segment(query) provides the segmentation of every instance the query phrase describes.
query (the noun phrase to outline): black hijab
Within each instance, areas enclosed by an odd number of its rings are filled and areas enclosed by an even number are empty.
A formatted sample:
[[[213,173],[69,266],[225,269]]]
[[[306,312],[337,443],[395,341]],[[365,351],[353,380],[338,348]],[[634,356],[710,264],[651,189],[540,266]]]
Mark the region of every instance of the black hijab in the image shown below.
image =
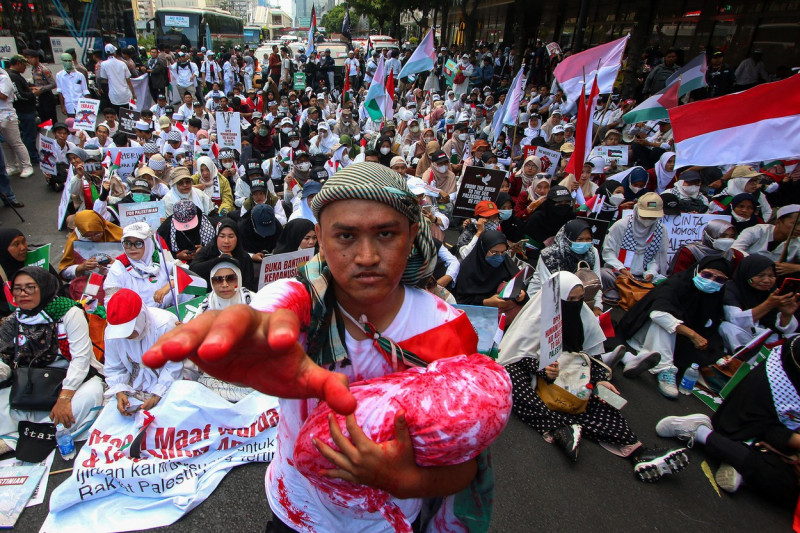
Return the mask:
[[[731,280],[726,284],[724,305],[734,306],[744,310],[752,309],[765,301],[772,291],[761,291],[753,288],[749,281],[754,276],[767,269],[771,269],[775,274],[775,263],[769,258],[760,254],[752,254],[742,259],[736,272]],[[775,324],[779,310],[775,308],[765,315],[759,322],[771,329],[775,329]]]
[[[525,237],[524,229],[525,223],[513,214],[513,205],[514,205],[512,197],[507,192],[499,192],[497,197],[496,204],[499,208],[507,202],[512,202],[512,215],[506,220],[501,220],[500,225],[502,231],[511,242],[517,242],[521,240]]]
[[[279,254],[291,252],[298,250],[303,239],[308,232],[315,229],[315,224],[309,220],[300,218],[288,222],[283,228],[278,239],[274,250],[274,254]]]
[[[17,309],[19,313],[27,316],[34,316],[38,314],[57,296],[61,286],[58,277],[40,267],[32,266],[20,268],[9,280],[12,287],[17,277],[21,274],[26,274],[32,278],[39,287],[40,297],[40,301],[39,305],[30,310]]]
[[[759,205],[755,196],[749,193],[741,193],[734,196],[725,212],[723,213],[731,215],[731,222],[739,236],[745,229],[755,226],[759,223],[758,216],[756,215],[756,211]],[[748,220],[742,221],[737,221],[733,215],[733,211],[739,203],[746,200],[753,202],[754,210],[753,214]]]
[[[570,193],[564,186],[556,185],[551,187],[546,199],[540,207],[529,218],[525,228],[525,233],[537,242],[543,245],[546,240],[555,236],[559,229],[572,219],[576,218],[572,208],[572,204],[556,206],[556,200],[562,200],[565,198],[572,200]]]
[[[21,268],[24,267],[24,262],[18,261],[11,256],[8,249],[14,239],[24,235],[21,231],[15,228],[4,228],[0,230],[0,265],[5,273],[6,279],[10,280],[13,275]]]
[[[217,244],[217,238],[223,229],[228,228],[232,230],[237,238],[237,245],[229,254],[243,266],[242,271],[243,285],[250,290],[257,290],[256,278],[251,258],[244,248],[242,237],[238,229],[236,221],[226,217],[217,224],[216,231],[216,237],[207,245],[200,250],[190,264],[190,269],[205,278],[207,282],[210,282],[210,273],[215,261],[221,254]]]
[[[466,302],[472,297],[479,296],[488,297],[497,293],[497,289],[500,284],[512,278],[519,270],[509,257],[505,255],[503,264],[497,267],[492,267],[486,260],[486,255],[490,249],[499,244],[507,244],[507,238],[502,232],[495,230],[486,231],[480,236],[477,244],[462,262],[456,282],[455,293],[454,295],[459,303]]]
[[[380,163],[390,168],[390,163],[393,158],[397,155],[392,150],[392,140],[388,135],[383,135],[378,138],[375,147],[376,152],[377,150]],[[389,142],[390,146],[390,150],[388,154],[384,155],[385,154],[380,153],[380,148],[384,142]]]

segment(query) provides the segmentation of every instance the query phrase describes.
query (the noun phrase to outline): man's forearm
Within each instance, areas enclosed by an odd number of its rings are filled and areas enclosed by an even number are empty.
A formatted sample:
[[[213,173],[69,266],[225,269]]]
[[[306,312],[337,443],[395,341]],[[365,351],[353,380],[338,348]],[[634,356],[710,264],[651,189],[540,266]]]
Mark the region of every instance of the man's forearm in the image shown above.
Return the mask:
[[[397,492],[392,495],[402,499],[413,498],[435,498],[448,496],[459,492],[468,486],[477,475],[477,460],[473,459],[463,463],[451,466],[429,467],[418,467],[412,481],[405,487],[398,487]]]

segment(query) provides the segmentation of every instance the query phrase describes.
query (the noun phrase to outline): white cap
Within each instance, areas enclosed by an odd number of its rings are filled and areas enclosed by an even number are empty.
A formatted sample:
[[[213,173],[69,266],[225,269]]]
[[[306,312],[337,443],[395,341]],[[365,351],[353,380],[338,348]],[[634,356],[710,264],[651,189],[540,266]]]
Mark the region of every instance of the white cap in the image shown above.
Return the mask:
[[[140,120],[135,123],[135,128],[138,130],[145,131],[149,131],[150,129],[150,125],[146,122]]]
[[[415,195],[425,194],[426,190],[425,183],[421,178],[417,177],[411,177],[407,179],[406,183],[411,192]]]
[[[563,126],[559,124],[552,128],[552,134],[563,133],[564,133],[564,126]]]
[[[604,170],[605,166],[605,160],[603,157],[595,155],[597,156],[592,156],[588,158],[585,164],[593,166],[592,174],[602,174]]]
[[[778,219],[783,217],[800,211],[800,205],[796,204],[792,204],[781,207],[777,212],[777,217]]]
[[[183,114],[179,112],[175,112],[172,116],[172,119],[177,121],[181,121],[185,120],[185,118]]]
[[[135,222],[124,227],[122,238],[131,237],[140,239],[144,241],[152,237],[152,231],[148,224],[144,222]]]
[[[328,123],[325,121],[321,121],[318,125],[318,131],[324,130],[326,131],[330,131],[330,127]]]
[[[104,49],[107,55],[108,54],[115,54],[116,52],[116,47],[110,43],[105,45]]]

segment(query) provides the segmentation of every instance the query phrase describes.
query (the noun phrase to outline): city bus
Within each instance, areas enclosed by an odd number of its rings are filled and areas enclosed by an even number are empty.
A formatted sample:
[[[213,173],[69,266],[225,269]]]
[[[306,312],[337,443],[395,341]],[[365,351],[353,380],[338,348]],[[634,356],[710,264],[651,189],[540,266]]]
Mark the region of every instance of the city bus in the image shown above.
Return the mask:
[[[245,44],[250,45],[251,48],[258,47],[262,41],[262,30],[261,26],[255,25],[248,25],[244,27],[244,40]]]
[[[242,19],[231,15],[227,12],[217,8],[164,8],[155,10],[154,25],[154,30],[157,46],[166,45],[176,48],[184,45],[190,48],[194,47],[199,50],[202,46],[214,50],[226,49],[244,45],[244,25]]]

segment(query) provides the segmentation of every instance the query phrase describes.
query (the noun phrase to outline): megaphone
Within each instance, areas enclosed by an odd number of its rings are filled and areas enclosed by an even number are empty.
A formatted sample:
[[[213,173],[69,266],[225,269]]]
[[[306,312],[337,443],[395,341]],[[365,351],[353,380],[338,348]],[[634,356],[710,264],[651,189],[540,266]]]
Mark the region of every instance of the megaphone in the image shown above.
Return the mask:
[[[630,143],[634,141],[635,137],[634,129],[636,124],[632,123],[627,125],[623,128],[622,135],[622,139],[624,143]]]

